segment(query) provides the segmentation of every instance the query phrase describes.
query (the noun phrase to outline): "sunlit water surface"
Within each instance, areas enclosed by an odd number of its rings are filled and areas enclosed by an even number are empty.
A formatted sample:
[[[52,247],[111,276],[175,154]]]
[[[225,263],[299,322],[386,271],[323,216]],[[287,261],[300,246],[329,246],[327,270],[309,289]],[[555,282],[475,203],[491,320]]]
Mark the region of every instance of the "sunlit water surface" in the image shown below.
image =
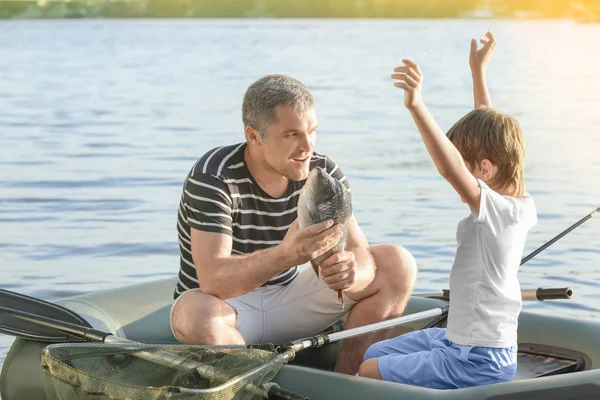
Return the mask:
[[[292,74],[307,84],[315,94],[320,125],[317,150],[329,155],[342,167],[352,183],[356,217],[370,241],[402,243],[416,256],[420,266],[416,292],[431,292],[446,288],[455,249],[455,227],[469,211],[445,181],[439,177],[403,104],[402,92],[393,87],[389,74],[404,56],[417,60],[425,74],[425,98],[444,130],[472,107],[468,54],[469,39],[492,29],[499,42],[488,76],[494,105],[518,117],[525,133],[528,150],[526,168],[527,185],[537,204],[540,221],[527,238],[527,254],[600,205],[600,140],[600,80],[597,76],[599,25],[578,25],[567,22],[537,22],[424,20],[370,21],[297,20],[167,21],[92,20],[86,21],[0,21],[0,287],[53,301],[71,295],[174,276],[179,269],[175,219],[182,182],[195,160],[210,148],[243,140],[240,107],[245,88],[257,78],[272,71]],[[596,319],[600,310],[600,221],[592,219],[526,264],[520,273],[522,288],[571,286],[575,293],[573,300],[525,304],[526,310]],[[0,365],[13,339],[0,335]]]

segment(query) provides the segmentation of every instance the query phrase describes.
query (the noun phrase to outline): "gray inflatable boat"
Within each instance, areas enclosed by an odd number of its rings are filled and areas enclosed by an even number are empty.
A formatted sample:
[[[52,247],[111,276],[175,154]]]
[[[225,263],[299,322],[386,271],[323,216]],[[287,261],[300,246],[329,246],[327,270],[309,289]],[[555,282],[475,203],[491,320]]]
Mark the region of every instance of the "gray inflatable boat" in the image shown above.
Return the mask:
[[[492,400],[545,399],[600,399],[600,340],[600,322],[526,312],[522,312],[519,323],[519,365],[516,378],[512,382],[455,390],[435,390],[338,374],[332,371],[340,347],[338,342],[318,348],[300,351],[292,361],[281,368],[273,380],[284,389],[315,399],[395,399],[487,399]],[[175,279],[164,279],[145,283],[73,297],[57,303],[80,315],[93,327],[130,340],[147,343],[177,343],[169,328],[168,319]],[[49,343],[20,339],[15,340],[5,360],[0,378],[0,395],[3,400],[46,400],[41,363],[41,352]],[[435,298],[431,296],[413,296],[409,302],[405,315],[446,306],[447,302],[441,294]],[[424,327],[424,320],[396,327],[394,331],[396,335]]]

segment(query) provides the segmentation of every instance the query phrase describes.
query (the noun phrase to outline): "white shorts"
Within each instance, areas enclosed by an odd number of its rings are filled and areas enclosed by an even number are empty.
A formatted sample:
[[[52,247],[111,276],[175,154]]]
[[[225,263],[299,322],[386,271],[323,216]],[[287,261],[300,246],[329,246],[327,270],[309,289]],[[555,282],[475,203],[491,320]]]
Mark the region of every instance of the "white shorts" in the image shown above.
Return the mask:
[[[356,302],[344,295],[344,305],[339,301],[337,292],[328,288],[324,282],[317,277],[311,266],[307,265],[299,267],[300,272],[294,280],[286,285],[271,285],[258,288],[252,292],[238,297],[224,300],[234,308],[237,314],[237,322],[236,327],[248,344],[272,343],[279,344],[284,344],[296,339],[314,335],[325,329],[334,323],[347,313]],[[192,289],[185,292],[176,299],[171,308],[171,319],[173,310],[178,301],[190,291],[201,289]]]

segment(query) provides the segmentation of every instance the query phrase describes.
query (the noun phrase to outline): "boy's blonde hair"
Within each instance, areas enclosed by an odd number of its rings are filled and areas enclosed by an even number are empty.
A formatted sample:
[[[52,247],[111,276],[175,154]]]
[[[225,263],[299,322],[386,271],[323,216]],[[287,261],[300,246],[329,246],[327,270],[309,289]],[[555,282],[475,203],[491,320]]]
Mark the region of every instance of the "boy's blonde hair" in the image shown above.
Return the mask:
[[[524,192],[524,169],[525,147],[523,135],[518,120],[498,110],[487,107],[481,107],[470,112],[454,124],[447,134],[452,143],[456,146],[463,158],[472,166],[479,166],[482,160],[487,159],[499,169],[492,182],[488,182],[492,188],[499,189],[512,188],[510,195],[517,197],[522,197]]]

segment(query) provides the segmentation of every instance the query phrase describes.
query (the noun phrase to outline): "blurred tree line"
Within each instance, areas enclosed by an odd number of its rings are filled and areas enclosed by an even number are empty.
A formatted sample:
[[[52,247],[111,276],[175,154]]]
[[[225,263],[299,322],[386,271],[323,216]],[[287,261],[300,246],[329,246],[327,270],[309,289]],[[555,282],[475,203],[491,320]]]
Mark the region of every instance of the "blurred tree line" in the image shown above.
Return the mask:
[[[233,17],[282,17],[381,18],[438,18],[463,16],[471,10],[482,7],[492,12],[496,17],[512,17],[517,12],[529,12],[531,16],[550,18],[567,18],[575,16],[582,12],[598,13],[598,0],[460,0],[287,0],[63,0],[0,0],[0,18],[86,18],[117,17],[121,18],[170,17],[222,18]]]
[[[476,0],[458,0],[454,1],[438,0],[403,1],[393,0],[256,0],[241,1],[237,0],[205,0],[201,1],[187,0],[164,1],[160,0],[147,0],[147,14],[156,16],[161,15],[167,16],[182,15],[216,17],[258,16],[263,17],[325,17],[348,18],[352,17],[375,18],[414,17],[441,17],[454,16],[458,12],[470,9],[475,5]]]

